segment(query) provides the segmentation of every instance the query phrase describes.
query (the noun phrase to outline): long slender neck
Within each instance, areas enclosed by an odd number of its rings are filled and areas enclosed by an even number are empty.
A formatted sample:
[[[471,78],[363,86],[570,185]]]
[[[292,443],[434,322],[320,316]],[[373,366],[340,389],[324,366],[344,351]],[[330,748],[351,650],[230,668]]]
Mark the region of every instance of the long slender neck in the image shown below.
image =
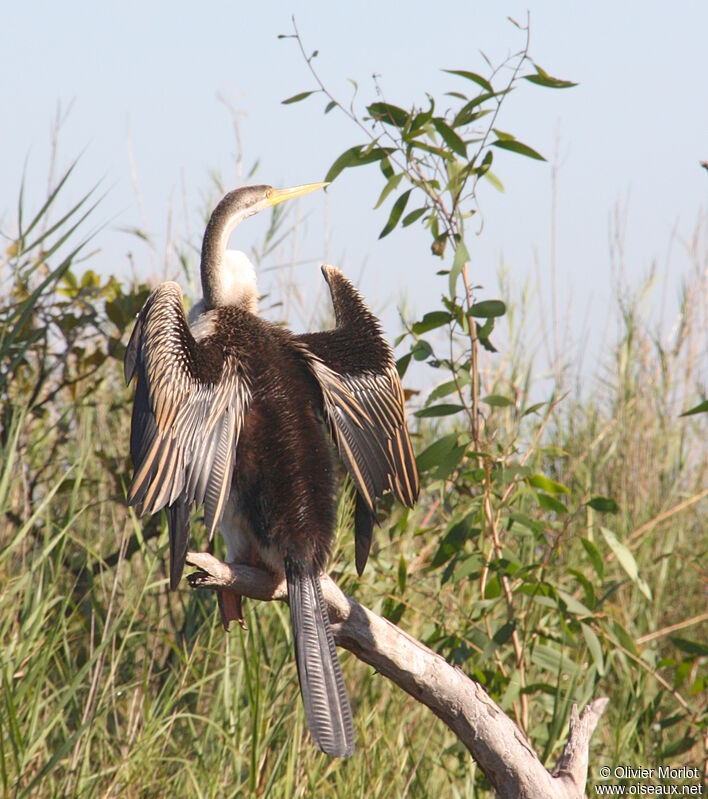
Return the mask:
[[[207,308],[214,308],[229,304],[229,299],[224,294],[224,254],[231,234],[241,221],[251,214],[234,206],[233,198],[234,192],[227,195],[215,208],[208,222],[203,239],[201,253],[201,278],[204,301]]]

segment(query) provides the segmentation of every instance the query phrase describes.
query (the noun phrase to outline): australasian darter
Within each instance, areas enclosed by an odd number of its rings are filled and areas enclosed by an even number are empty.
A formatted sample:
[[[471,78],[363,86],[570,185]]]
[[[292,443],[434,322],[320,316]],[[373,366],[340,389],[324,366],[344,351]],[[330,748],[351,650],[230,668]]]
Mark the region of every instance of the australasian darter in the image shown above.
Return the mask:
[[[246,217],[326,185],[310,184],[280,191],[264,185],[246,187],[227,194],[213,211],[204,234],[201,256],[202,301],[186,321],[181,288],[174,282],[161,283],[150,295],[138,316],[125,355],[126,381],[138,375],[130,435],[134,474],[128,500],[144,514],[166,509],[170,542],[170,585],[173,590],[181,579],[188,547],[191,506],[203,506],[209,535],[219,528],[225,540],[228,561],[259,566],[286,577],[299,681],[309,728],[317,746],[330,755],[351,755],[355,749],[352,716],[319,579],[329,554],[335,523],[337,477],[331,438],[356,487],[355,521],[356,567],[361,575],[369,553],[377,498],[388,490],[410,507],[418,495],[417,469],[405,421],[404,396],[389,347],[382,337],[379,324],[350,282],[333,265],[321,267],[332,297],[337,327],[331,331],[298,335],[258,317],[255,270],[244,254],[225,249],[231,232]],[[223,624],[242,619],[241,597],[225,590],[218,595]]]

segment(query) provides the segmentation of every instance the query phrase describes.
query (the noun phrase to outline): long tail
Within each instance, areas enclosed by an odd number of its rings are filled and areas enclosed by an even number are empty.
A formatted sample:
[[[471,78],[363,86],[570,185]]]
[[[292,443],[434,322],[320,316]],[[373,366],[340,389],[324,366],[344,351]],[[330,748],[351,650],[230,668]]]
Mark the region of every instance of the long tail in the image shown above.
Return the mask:
[[[351,756],[354,752],[354,734],[351,709],[338,658],[318,575],[297,566],[290,558],[285,558],[285,569],[293,630],[298,674],[308,727],[317,747],[331,756]]]

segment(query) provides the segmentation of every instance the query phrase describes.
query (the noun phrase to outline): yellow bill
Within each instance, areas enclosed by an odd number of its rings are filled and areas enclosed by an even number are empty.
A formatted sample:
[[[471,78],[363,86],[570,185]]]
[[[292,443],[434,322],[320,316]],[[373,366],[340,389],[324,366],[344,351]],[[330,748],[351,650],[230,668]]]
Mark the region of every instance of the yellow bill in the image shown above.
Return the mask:
[[[278,189],[272,188],[267,195],[266,199],[267,205],[274,206],[282,202],[296,198],[330,185],[326,182],[320,182],[318,183],[305,184],[290,188]]]

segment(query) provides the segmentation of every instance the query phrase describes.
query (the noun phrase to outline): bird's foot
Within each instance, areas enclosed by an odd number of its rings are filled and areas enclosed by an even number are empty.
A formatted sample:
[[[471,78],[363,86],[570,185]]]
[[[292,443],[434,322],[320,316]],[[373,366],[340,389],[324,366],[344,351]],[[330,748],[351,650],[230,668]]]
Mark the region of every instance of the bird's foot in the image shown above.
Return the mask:
[[[218,589],[217,596],[221,619],[224,629],[228,632],[231,621],[236,620],[245,632],[247,629],[242,608],[242,595],[223,589]]]

